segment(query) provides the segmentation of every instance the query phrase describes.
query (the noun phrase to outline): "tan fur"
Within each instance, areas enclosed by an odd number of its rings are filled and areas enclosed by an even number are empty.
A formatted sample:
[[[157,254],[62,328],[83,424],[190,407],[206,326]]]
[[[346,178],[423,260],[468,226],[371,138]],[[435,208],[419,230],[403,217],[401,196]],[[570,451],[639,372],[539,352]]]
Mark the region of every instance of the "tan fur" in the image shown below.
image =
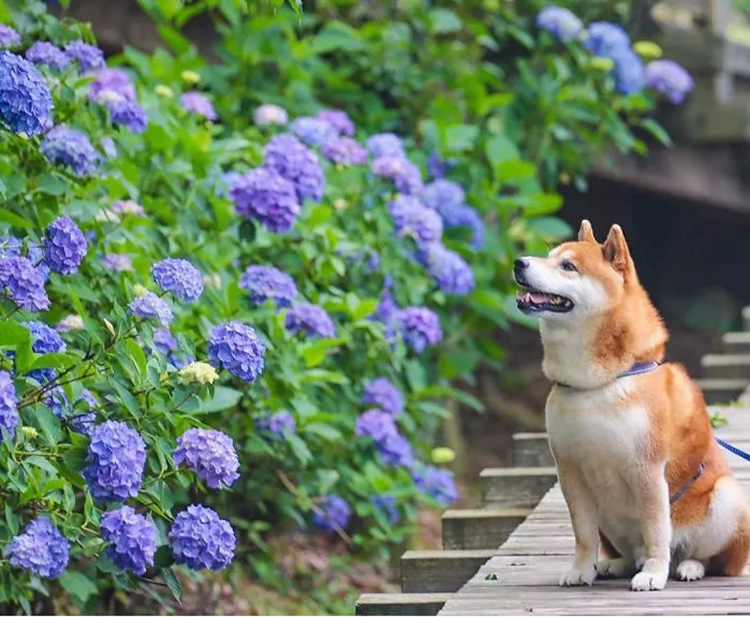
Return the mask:
[[[663,589],[672,555],[679,555],[681,563],[671,563],[671,570],[687,581],[709,574],[740,575],[750,554],[750,510],[714,438],[703,396],[681,365],[665,364],[650,373],[618,379],[634,362],[663,361],[668,332],[640,282],[622,230],[614,224],[603,244],[598,244],[588,221],[582,221],[577,242],[565,243],[552,250],[547,258],[527,258],[531,286],[542,292],[566,295],[566,289],[580,304],[568,314],[541,314],[545,353],[544,370],[550,379],[570,384],[575,388],[553,387],[547,406],[548,432],[563,491],[570,512],[576,538],[576,554],[573,566],[559,581],[565,585],[592,584],[598,570],[601,574],[624,575],[640,569],[632,580],[633,590]],[[671,507],[668,499],[689,482],[702,462],[705,471]],[[578,272],[563,271],[559,266],[564,259],[573,262]],[[610,446],[611,454],[597,449],[597,441]],[[535,281],[551,284],[557,288],[537,288]],[[600,548],[606,560],[596,564]]]

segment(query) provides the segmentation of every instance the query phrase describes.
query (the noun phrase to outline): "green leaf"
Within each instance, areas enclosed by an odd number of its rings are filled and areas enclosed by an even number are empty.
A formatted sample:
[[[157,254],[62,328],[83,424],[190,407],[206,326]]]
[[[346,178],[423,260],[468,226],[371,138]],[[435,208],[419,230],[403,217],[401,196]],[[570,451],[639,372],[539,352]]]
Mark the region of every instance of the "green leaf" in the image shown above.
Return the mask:
[[[237,406],[242,396],[242,392],[225,386],[216,386],[211,400],[204,402],[199,406],[202,413],[212,413],[228,409],[232,409]]]
[[[495,174],[496,180],[502,183],[509,183],[518,182],[535,176],[537,172],[537,168],[533,163],[519,159],[512,159],[499,162],[495,169]]]
[[[0,221],[4,221],[16,227],[30,229],[34,227],[32,221],[18,215],[4,208],[0,210]]]
[[[321,54],[328,53],[335,50],[348,51],[359,51],[367,49],[366,45],[361,39],[359,33],[348,25],[338,21],[332,21],[327,23],[317,35],[311,39],[308,39],[306,43],[308,51],[314,54]]]
[[[40,192],[55,196],[61,195],[67,192],[70,188],[68,182],[63,178],[57,175],[51,174],[46,174],[40,178],[38,185],[38,189]]]
[[[182,588],[179,581],[171,568],[162,568],[160,571],[160,575],[169,589],[174,599],[179,603],[181,598]]]
[[[459,31],[462,26],[462,21],[456,13],[450,10],[441,8],[434,8],[429,14],[431,31],[436,34],[446,34]]]
[[[672,141],[669,135],[659,123],[650,118],[646,118],[641,123],[641,127],[647,131],[665,146],[672,146]]]
[[[288,434],[286,437],[287,442],[290,446],[294,454],[302,465],[305,465],[311,461],[313,457],[305,442],[298,436],[294,434]]]
[[[146,376],[147,366],[147,358],[141,346],[133,339],[129,338],[124,341],[125,346],[135,367],[138,372],[139,377],[143,378]]]
[[[556,242],[572,236],[573,230],[567,223],[560,219],[555,217],[541,217],[529,220],[527,224],[529,229],[540,235],[546,242]]]
[[[473,371],[479,358],[477,353],[466,351],[452,351],[441,354],[439,361],[439,370],[441,378],[452,379],[461,376]]]
[[[446,146],[449,151],[460,152],[473,149],[476,140],[479,134],[479,129],[476,125],[459,124],[448,126],[445,131]]]
[[[97,588],[94,582],[88,577],[82,573],[74,570],[68,569],[61,574],[58,580],[62,587],[70,594],[77,598],[82,602],[86,602],[91,596],[97,593]]]
[[[311,433],[319,436],[329,441],[336,441],[342,439],[342,433],[328,424],[320,423],[311,423],[304,426],[304,431],[307,433]]]
[[[515,143],[510,140],[506,135],[495,135],[487,140],[485,147],[485,153],[492,169],[495,174],[499,165],[504,161],[518,159],[520,158],[520,153]]]

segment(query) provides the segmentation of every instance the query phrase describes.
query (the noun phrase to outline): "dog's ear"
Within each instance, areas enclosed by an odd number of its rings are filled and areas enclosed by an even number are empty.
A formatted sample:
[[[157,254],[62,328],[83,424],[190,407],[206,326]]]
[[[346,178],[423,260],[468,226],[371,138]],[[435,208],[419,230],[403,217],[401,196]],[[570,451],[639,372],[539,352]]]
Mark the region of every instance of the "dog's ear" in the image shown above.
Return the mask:
[[[592,227],[589,221],[584,218],[581,222],[580,228],[578,234],[578,242],[586,242],[597,243],[596,239],[594,235]]]
[[[602,248],[604,258],[611,263],[614,269],[620,272],[624,275],[633,271],[633,264],[629,249],[622,230],[620,226],[615,223],[611,228]]]

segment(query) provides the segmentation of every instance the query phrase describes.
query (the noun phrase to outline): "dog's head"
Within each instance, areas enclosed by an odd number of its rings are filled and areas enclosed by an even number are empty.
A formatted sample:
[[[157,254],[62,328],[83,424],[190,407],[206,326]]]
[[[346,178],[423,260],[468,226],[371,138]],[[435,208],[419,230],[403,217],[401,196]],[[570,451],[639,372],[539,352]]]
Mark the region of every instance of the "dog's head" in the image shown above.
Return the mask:
[[[514,278],[522,289],[517,298],[517,305],[523,312],[549,321],[579,320],[614,309],[622,301],[629,285],[638,284],[636,272],[622,229],[617,225],[613,225],[604,244],[596,242],[590,223],[583,219],[577,241],[565,243],[555,248],[545,257],[519,257],[514,263]]]

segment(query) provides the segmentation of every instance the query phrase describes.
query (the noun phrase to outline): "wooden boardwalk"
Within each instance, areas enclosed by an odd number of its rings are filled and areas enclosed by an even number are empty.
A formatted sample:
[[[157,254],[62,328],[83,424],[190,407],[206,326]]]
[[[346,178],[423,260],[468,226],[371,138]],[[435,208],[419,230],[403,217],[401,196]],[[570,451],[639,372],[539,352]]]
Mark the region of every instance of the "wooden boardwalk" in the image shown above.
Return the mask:
[[[709,578],[695,582],[669,581],[665,590],[656,592],[634,592],[629,589],[629,579],[596,581],[592,587],[561,588],[557,584],[558,577],[569,567],[573,555],[574,541],[567,510],[559,486],[555,485],[526,519],[469,581],[446,601],[439,615],[514,615],[523,614],[546,615],[685,615],[750,614],[750,577],[724,578]],[[734,445],[750,451],[750,407],[715,408],[729,420],[729,424],[717,430],[717,434]],[[726,451],[726,459],[750,496],[750,463]]]

